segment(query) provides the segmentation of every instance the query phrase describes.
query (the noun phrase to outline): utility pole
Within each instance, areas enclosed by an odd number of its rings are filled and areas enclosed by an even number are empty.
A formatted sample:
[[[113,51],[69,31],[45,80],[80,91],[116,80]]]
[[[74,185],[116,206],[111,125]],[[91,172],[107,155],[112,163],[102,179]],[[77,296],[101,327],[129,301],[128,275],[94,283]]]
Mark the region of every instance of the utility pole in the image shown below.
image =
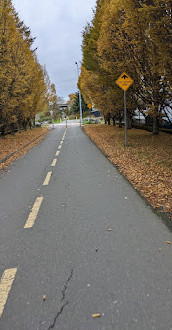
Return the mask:
[[[78,88],[79,92],[79,99],[80,113],[80,128],[82,124],[82,106],[81,97],[81,93],[79,89]],[[79,69],[78,64],[76,61],[75,63],[77,67],[78,79],[79,81]]]

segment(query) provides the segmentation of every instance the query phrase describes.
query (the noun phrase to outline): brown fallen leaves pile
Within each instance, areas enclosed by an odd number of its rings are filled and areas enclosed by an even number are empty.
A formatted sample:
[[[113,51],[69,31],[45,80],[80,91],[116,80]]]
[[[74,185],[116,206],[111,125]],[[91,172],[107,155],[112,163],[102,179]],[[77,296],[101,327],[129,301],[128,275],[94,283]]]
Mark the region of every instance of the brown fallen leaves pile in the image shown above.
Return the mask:
[[[85,132],[108,157],[110,161],[118,167],[120,171],[133,185],[147,200],[155,209],[159,209],[161,211],[169,213],[172,219],[172,135],[163,133],[156,135],[146,131],[136,129],[128,130],[128,147],[124,148],[124,129],[119,129],[119,128],[106,125],[88,125],[83,128]]]
[[[0,138],[0,161],[12,153],[18,150],[29,143],[33,142],[20,151],[15,154],[15,155],[11,157],[6,161],[0,164],[0,170],[5,168],[9,166],[10,163],[19,157],[24,154],[31,148],[42,140],[48,132],[49,132],[47,128],[36,128],[31,130],[23,131],[20,133],[15,133],[15,135],[7,135],[6,134],[5,139]],[[32,142],[32,141],[36,139],[38,139],[36,141]]]

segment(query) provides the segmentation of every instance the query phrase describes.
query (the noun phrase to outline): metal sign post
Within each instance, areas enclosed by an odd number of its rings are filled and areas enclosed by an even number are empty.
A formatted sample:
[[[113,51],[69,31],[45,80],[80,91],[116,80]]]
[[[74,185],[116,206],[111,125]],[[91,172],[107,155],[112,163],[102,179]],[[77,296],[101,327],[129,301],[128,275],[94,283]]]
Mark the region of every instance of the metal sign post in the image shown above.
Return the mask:
[[[127,116],[126,101],[126,91],[124,91],[124,113],[125,127],[125,148],[127,145]]]
[[[124,94],[124,113],[125,129],[125,147],[127,147],[127,117],[126,100],[126,92],[133,82],[133,81],[128,74],[124,72],[117,80],[116,83],[122,90],[123,88]]]
[[[91,117],[92,105],[90,102],[88,105],[88,107],[90,110],[90,125],[91,123]]]
[[[79,88],[78,86],[79,94],[79,101],[80,115],[80,128],[82,125],[82,102],[81,93]],[[78,80],[79,82],[79,67],[77,62],[75,62],[76,66],[77,66]]]

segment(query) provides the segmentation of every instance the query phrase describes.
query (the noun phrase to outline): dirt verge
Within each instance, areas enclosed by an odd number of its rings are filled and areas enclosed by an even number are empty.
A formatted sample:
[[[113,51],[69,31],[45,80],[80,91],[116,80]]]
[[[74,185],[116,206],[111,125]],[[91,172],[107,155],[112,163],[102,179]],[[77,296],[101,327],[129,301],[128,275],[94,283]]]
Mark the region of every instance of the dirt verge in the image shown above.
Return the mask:
[[[47,128],[33,128],[35,129],[24,131],[20,132],[22,133],[17,133],[13,136],[14,135],[6,135],[4,139],[0,138],[0,170],[7,168],[13,161],[21,156],[34,146],[38,144],[41,140],[45,138],[49,131]]]

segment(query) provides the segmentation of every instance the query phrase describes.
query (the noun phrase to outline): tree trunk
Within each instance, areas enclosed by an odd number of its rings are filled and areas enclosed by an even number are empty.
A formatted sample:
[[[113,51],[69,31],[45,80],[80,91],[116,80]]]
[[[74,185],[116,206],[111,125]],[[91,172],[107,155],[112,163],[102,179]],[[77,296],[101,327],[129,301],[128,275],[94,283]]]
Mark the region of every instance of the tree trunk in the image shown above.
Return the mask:
[[[116,122],[115,123],[115,118],[116,117],[112,116],[113,126],[115,126]]]
[[[122,119],[123,118],[119,117],[119,128],[122,128]]]
[[[32,124],[30,119],[29,124],[30,129],[32,129]]]
[[[13,122],[11,125],[11,135],[14,135],[15,131],[15,124]]]
[[[27,125],[26,121],[23,121],[22,125],[24,130],[25,131],[26,131]]]
[[[159,119],[156,115],[156,117],[153,117],[153,134],[159,134]]]
[[[18,133],[21,133],[21,129],[20,122],[18,119],[17,126]]]
[[[131,129],[132,127],[132,118],[131,114],[128,114],[127,117],[127,129]]]
[[[35,126],[35,117],[33,117],[32,121],[33,119],[33,126],[35,129],[36,124]]]
[[[105,124],[107,124],[107,120],[105,115],[104,118]]]
[[[4,140],[5,136],[5,125],[2,125],[1,128],[1,136]]]
[[[109,126],[110,125],[110,121],[111,117],[109,113],[107,116],[107,121]]]

